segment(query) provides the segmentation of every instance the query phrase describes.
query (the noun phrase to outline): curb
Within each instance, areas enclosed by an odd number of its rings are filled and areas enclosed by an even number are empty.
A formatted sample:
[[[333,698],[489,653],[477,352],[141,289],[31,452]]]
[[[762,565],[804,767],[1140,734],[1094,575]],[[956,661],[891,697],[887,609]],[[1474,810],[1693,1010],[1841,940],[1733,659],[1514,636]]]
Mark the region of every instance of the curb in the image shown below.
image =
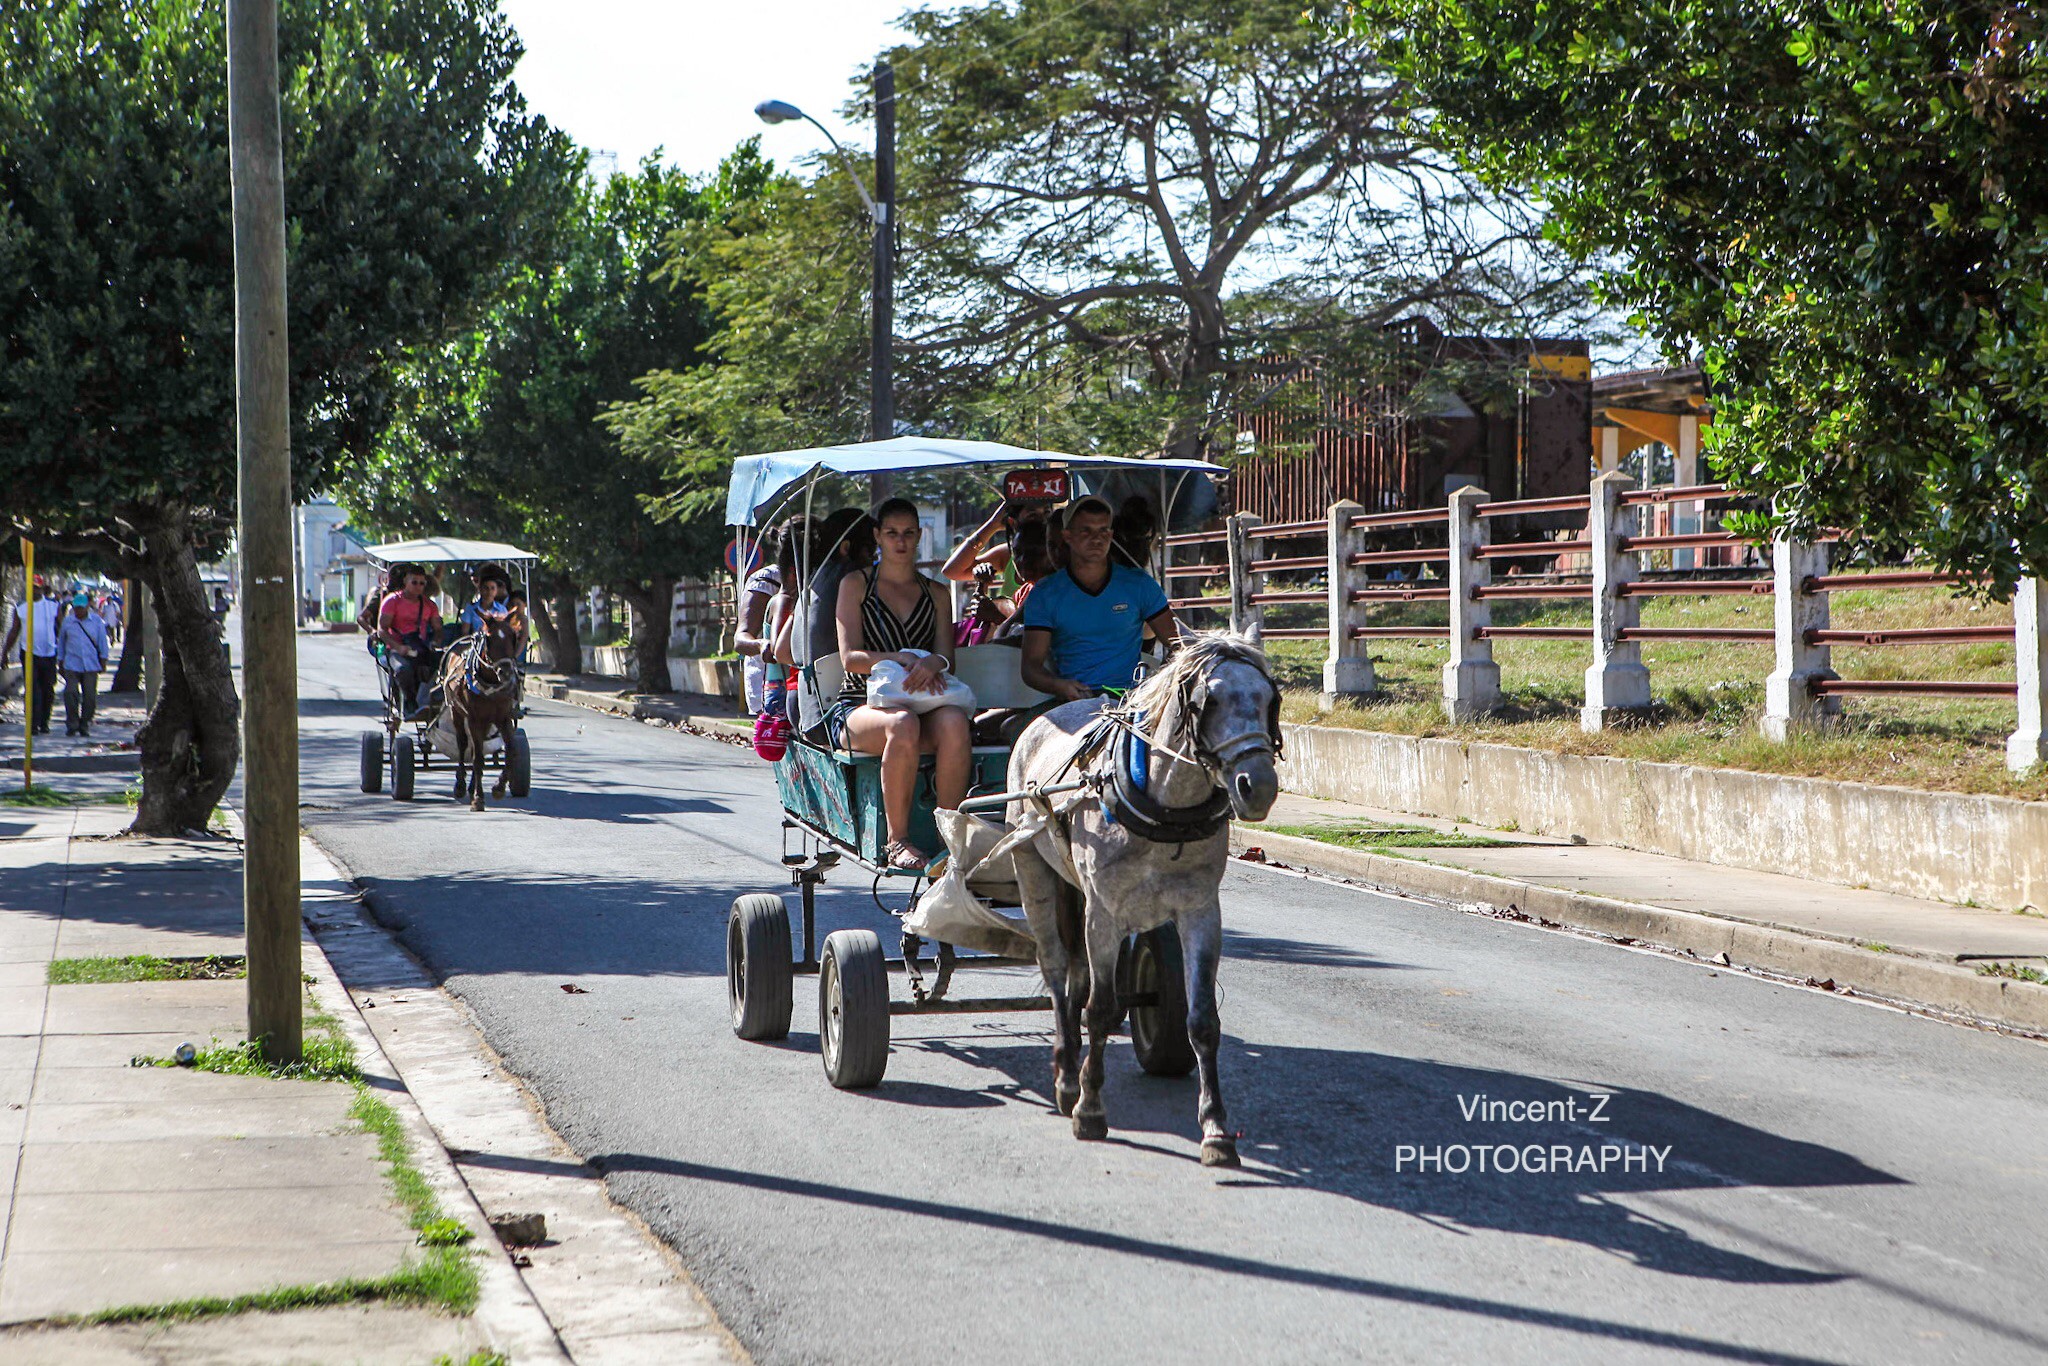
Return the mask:
[[[379,1096],[399,1115],[412,1149],[413,1162],[443,1205],[470,1229],[479,1273],[479,1295],[474,1317],[495,1346],[519,1362],[570,1362],[569,1356],[553,1324],[492,1229],[487,1214],[455,1164],[404,1077],[358,1009],[354,997],[314,932],[316,925],[356,911],[336,869],[309,836],[300,835],[302,958],[317,1003],[336,1018],[353,1046],[364,1074],[388,1083],[377,1088]]]
[[[528,676],[523,683],[527,694],[635,720],[665,725],[726,743],[749,744],[752,731],[725,725],[717,718],[692,716],[668,705],[660,697],[627,693],[616,694],[573,688],[552,678]],[[682,694],[705,697],[709,694]]]
[[[478,1211],[488,1279],[505,1283],[507,1292],[532,1307],[531,1349],[511,1351],[513,1361],[543,1360],[605,1366],[659,1362],[666,1366],[743,1366],[750,1358],[702,1295],[679,1258],[637,1215],[612,1201],[603,1178],[554,1132],[538,1099],[505,1067],[464,1002],[443,988],[372,913],[373,892],[362,889],[345,866],[304,835],[305,866],[325,872],[317,914],[309,903],[306,923],[343,990],[350,1033],[361,1030],[400,1083],[425,1132],[418,1145],[431,1150],[465,1208]],[[499,1246],[484,1213],[542,1212],[548,1224],[546,1242],[517,1257]],[[317,884],[306,878],[310,903]],[[375,1026],[360,1010],[375,1010]]]
[[[1360,882],[1377,889],[1452,903],[1464,903],[1501,918],[1589,932],[1625,944],[1643,944],[1748,969],[1790,977],[1846,994],[2036,1037],[2048,1037],[2048,986],[1983,975],[1951,963],[1894,952],[1880,953],[1855,944],[1782,927],[1563,890],[1424,861],[1343,848],[1307,838],[1232,826],[1229,845],[1234,855],[1256,846],[1281,866]]]

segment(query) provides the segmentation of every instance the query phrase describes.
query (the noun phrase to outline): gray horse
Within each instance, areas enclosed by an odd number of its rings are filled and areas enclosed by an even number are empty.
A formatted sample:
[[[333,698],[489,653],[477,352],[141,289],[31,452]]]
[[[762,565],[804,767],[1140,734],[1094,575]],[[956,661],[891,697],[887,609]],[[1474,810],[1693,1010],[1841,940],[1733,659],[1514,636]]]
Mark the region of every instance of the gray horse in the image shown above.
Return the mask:
[[[1013,853],[1019,889],[1055,1014],[1054,1094],[1060,1113],[1071,1114],[1076,1138],[1101,1140],[1108,1132],[1102,1096],[1107,1038],[1118,1023],[1117,964],[1125,937],[1171,922],[1178,931],[1186,978],[1187,1028],[1199,1072],[1202,1163],[1213,1167],[1239,1164],[1218,1084],[1216,1056],[1220,1033],[1215,991],[1221,944],[1219,886],[1228,858],[1228,819],[1262,820],[1276,798],[1277,693],[1258,645],[1242,635],[1190,634],[1172,659],[1115,706],[1096,698],[1062,705],[1031,723],[1014,748],[1008,777],[1011,792],[1054,787],[1086,776],[1092,792],[1038,800],[1044,817],[1054,802],[1066,810]],[[1089,1037],[1085,1066],[1077,1060],[1084,999]],[[1025,818],[1030,802],[1020,799],[1009,810],[1013,825]]]

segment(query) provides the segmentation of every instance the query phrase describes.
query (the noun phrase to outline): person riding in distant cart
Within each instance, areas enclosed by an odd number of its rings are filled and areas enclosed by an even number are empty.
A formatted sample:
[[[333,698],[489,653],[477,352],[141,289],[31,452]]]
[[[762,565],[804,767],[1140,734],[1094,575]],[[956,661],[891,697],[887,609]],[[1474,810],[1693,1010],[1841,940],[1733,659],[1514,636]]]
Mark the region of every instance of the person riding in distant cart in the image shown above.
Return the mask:
[[[401,566],[400,590],[387,594],[379,608],[379,628],[400,689],[404,719],[419,719],[423,713],[419,693],[423,684],[430,685],[437,676],[438,658],[434,643],[440,622],[440,608],[427,593],[428,579],[425,570],[415,563]]]
[[[485,629],[487,622],[505,620],[510,610],[511,584],[504,566],[490,562],[479,566],[472,576],[478,596],[463,608],[459,618],[464,634],[474,634]]]

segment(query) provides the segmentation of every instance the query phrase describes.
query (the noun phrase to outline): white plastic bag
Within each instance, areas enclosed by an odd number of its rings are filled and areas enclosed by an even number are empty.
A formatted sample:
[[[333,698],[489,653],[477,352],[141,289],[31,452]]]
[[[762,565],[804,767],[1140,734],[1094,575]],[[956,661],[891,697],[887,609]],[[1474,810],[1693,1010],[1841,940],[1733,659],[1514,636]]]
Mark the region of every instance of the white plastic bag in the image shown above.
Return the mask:
[[[1033,958],[1036,945],[1021,914],[1006,915],[984,902],[974,889],[991,890],[1004,886],[1014,895],[1015,874],[1007,850],[1014,845],[1004,828],[959,811],[942,809],[935,813],[936,824],[950,854],[940,875],[926,887],[903,922],[905,930],[931,940],[1009,957]]]
[[[936,692],[912,692],[904,685],[909,671],[895,660],[885,660],[874,667],[868,676],[867,699],[868,705],[888,709],[909,710],[922,714],[942,707],[953,706],[972,712],[975,704],[973,691],[966,683],[950,673],[943,675],[944,687]],[[912,650],[903,652],[925,658],[929,652]]]

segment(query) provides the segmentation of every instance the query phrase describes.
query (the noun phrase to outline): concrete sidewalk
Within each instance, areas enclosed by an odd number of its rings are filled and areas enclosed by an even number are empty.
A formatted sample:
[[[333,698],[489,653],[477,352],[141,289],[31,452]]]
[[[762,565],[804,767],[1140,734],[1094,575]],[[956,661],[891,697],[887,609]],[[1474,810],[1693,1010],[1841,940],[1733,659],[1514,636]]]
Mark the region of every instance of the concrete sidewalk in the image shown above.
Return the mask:
[[[180,1044],[237,1043],[244,1037],[244,985],[238,978],[50,985],[52,962],[143,955],[176,960],[241,953],[240,847],[234,841],[113,839],[132,816],[124,803],[6,810],[0,821],[0,1267],[0,1357],[10,1361],[430,1361],[444,1353],[457,1361],[507,1340],[492,1324],[504,1307],[485,1303],[475,1317],[393,1302],[90,1328],[51,1325],[112,1310],[262,1294],[282,1288],[388,1277],[423,1253],[371,1135],[351,1115],[358,1089],[345,1083],[130,1065],[137,1056],[170,1056]],[[347,1009],[347,1002],[317,949],[308,947],[313,1008]],[[377,1059],[357,1051],[367,1084],[391,1101],[404,1091]],[[480,1216],[463,1220],[488,1239]]]
[[[1959,906],[1622,849],[1533,836],[1284,793],[1264,824],[1233,826],[1232,849],[1268,862],[1473,906],[1487,913],[1588,931],[1626,943],[1642,943],[1997,1026],[2048,1035],[2048,986],[1998,973],[2048,970],[2048,917]],[[1305,829],[1357,831],[1341,844],[1300,834]]]

